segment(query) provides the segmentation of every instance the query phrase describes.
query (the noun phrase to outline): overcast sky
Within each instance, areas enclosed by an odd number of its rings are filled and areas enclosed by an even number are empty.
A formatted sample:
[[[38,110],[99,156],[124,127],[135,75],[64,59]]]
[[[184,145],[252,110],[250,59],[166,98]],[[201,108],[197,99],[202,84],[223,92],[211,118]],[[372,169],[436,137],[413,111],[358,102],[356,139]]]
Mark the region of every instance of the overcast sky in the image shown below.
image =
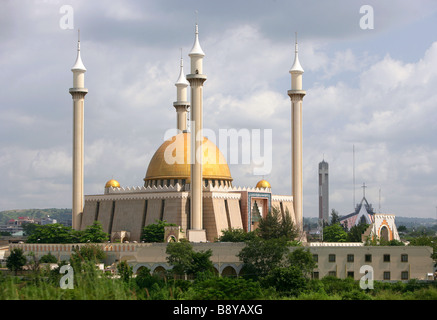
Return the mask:
[[[401,216],[436,217],[437,187],[437,1],[302,1],[280,0],[187,1],[171,0],[136,1],[23,1],[1,0],[0,5],[0,173],[1,179],[0,210],[34,208],[71,208],[72,178],[72,98],[68,91],[72,84],[72,67],[76,58],[77,30],[81,29],[81,56],[86,69],[85,84],[89,91],[85,99],[85,194],[101,194],[108,179],[115,178],[124,186],[141,186],[151,157],[163,141],[165,132],[176,125],[175,99],[181,47],[187,74],[189,70],[188,53],[193,45],[196,10],[202,48],[205,53],[204,73],[209,77],[204,86],[204,127],[218,133],[220,129],[272,130],[272,171],[264,176],[271,183],[274,194],[291,194],[291,130],[290,99],[287,94],[291,84],[289,70],[294,60],[294,36],[298,32],[300,61],[304,69],[303,85],[306,92],[303,107],[304,217],[318,217],[318,163],[324,159],[329,163],[330,209],[334,208],[342,215],[350,213],[363,195],[361,184],[366,183],[366,197],[376,210]],[[254,186],[263,177],[252,174],[255,164],[234,164],[230,166],[235,186]],[[359,13],[362,5],[370,5],[373,10],[373,29],[363,28],[359,21],[370,23],[370,11]],[[64,5],[70,5],[73,15],[66,28]]]

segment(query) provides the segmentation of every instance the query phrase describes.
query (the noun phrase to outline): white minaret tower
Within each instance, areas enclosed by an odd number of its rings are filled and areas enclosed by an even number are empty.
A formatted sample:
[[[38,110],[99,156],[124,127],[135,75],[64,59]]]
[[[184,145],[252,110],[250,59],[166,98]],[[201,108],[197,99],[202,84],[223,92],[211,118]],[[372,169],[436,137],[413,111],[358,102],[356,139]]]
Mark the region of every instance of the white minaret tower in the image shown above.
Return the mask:
[[[202,167],[202,163],[203,151],[202,147],[203,139],[203,84],[207,78],[203,73],[203,58],[205,55],[200,45],[198,37],[198,26],[196,22],[195,29],[195,42],[189,55],[191,59],[191,73],[186,75],[191,87],[191,185],[190,189],[191,197],[191,227],[188,231],[188,240],[195,242],[202,242],[206,241],[206,233],[203,227],[203,201],[202,190],[203,186]]]
[[[84,150],[84,100],[85,96],[88,92],[88,89],[84,88],[84,75],[86,69],[82,62],[80,54],[80,30],[78,36],[77,56],[76,61],[71,70],[73,73],[73,88],[70,88],[69,91],[73,99],[73,183],[72,206],[72,225],[73,229],[78,230],[80,229],[81,219],[81,215],[83,211],[84,203]]]
[[[175,85],[177,88],[177,101],[173,103],[177,113],[177,129],[183,132],[187,130],[187,114],[190,104],[187,99],[187,88],[189,84],[185,77],[183,67],[183,60],[181,56],[180,65],[180,73]]]
[[[306,92],[302,88],[302,75],[304,71],[298,59],[298,51],[297,36],[296,34],[295,53],[295,57],[293,65],[289,72],[291,75],[291,90],[288,90],[288,94],[291,100],[292,142],[292,190],[294,211],[298,230],[303,231],[303,184],[302,161],[302,102]]]

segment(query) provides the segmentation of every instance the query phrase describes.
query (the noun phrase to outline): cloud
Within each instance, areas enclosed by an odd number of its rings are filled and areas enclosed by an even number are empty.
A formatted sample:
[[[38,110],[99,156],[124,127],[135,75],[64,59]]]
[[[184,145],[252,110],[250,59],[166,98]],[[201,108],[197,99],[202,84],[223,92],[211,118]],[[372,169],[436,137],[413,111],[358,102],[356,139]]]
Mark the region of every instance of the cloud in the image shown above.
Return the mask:
[[[87,70],[85,83],[89,90],[85,100],[85,193],[101,193],[105,182],[113,177],[126,186],[141,186],[150,158],[163,140],[164,133],[176,124],[176,113],[172,105],[176,98],[175,82],[179,71],[180,48],[182,47],[186,74],[189,66],[188,53],[194,41],[194,10],[198,10],[201,45],[206,54],[204,68],[208,77],[204,89],[204,125],[216,131],[222,128],[273,129],[272,173],[266,176],[276,194],[291,194],[290,101],[286,91],[290,88],[290,70],[294,53],[294,32],[298,30],[300,59],[304,69],[304,86],[307,91],[303,104],[305,216],[317,216],[317,168],[324,155],[330,166],[331,207],[345,214],[352,212],[352,144],[356,151],[356,194],[359,199],[361,182],[366,182],[368,198],[377,208],[378,192],[382,188],[382,209],[401,215],[427,215],[430,207],[434,218],[436,173],[433,165],[437,160],[435,103],[437,82],[437,43],[430,32],[423,30],[415,39],[428,49],[408,62],[390,48],[402,46],[390,36],[402,38],[403,53],[415,52],[407,39],[400,37],[404,29],[435,13],[436,5],[429,1],[421,1],[413,6],[398,1],[370,2],[375,12],[375,29],[367,33],[359,28],[359,5],[348,1],[262,1],[247,3],[231,1],[213,3],[193,1],[120,2],[74,1],[75,30],[59,29],[59,1],[28,1],[21,7],[10,1],[0,3],[0,33],[4,38],[0,59],[0,92],[2,99],[0,114],[0,172],[8,189],[0,197],[1,210],[26,207],[71,206],[71,180],[72,102],[68,89],[72,82],[71,68],[76,56],[77,27],[81,28],[82,57]],[[235,185],[252,186],[260,179],[253,175],[252,165],[230,165]]]

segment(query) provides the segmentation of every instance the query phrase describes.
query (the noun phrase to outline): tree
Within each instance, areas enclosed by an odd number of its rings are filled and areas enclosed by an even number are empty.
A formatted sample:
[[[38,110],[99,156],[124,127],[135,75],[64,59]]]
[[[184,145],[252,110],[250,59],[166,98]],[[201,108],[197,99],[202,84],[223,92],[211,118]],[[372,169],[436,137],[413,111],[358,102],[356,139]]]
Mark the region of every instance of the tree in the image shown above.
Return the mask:
[[[57,261],[58,261],[56,257],[49,252],[48,254],[42,256],[39,261],[41,263],[57,263]]]
[[[370,224],[363,223],[359,223],[359,224],[354,226],[350,228],[349,232],[347,234],[347,241],[352,242],[362,242],[362,236],[364,232],[368,229],[369,225]]]
[[[165,235],[165,227],[168,226],[176,226],[176,224],[167,223],[165,220],[156,220],[154,221],[157,223],[148,225],[143,228],[141,236],[141,240],[145,242],[163,242],[165,241],[164,237]]]
[[[94,244],[85,244],[87,245],[83,245],[78,249],[80,250],[74,250],[71,255],[70,257],[70,261],[74,264],[88,261],[92,263],[97,263],[104,259],[106,255],[102,248],[98,245]]]
[[[347,233],[339,223],[336,223],[331,225],[327,226],[323,229],[323,240],[327,242],[346,242],[347,238]]]
[[[312,254],[307,247],[307,249],[301,247],[293,250],[288,256],[288,261],[291,266],[295,266],[296,267],[300,270],[302,271],[302,275],[306,278],[309,279],[313,271],[317,266],[316,262],[315,262]]]
[[[339,222],[340,221],[338,212],[334,209],[332,209],[331,214],[331,221],[330,225],[333,225]]]
[[[244,242],[254,238],[255,236],[255,232],[246,232],[242,229],[237,229],[233,228],[233,229],[226,230],[222,230],[222,235],[223,236],[219,237],[218,241],[223,242]]]
[[[16,248],[12,250],[10,254],[6,260],[6,265],[8,269],[15,272],[15,275],[17,275],[18,271],[22,270],[23,266],[25,265],[27,261],[22,249],[18,248]]]
[[[174,242],[168,243],[166,248],[167,258],[167,262],[173,266],[173,272],[180,275],[187,274],[196,274],[200,272],[213,271],[213,265],[210,259],[212,255],[212,250],[210,250],[195,252],[191,243],[185,240],[186,241]]]
[[[293,240],[297,237],[298,233],[292,221],[288,210],[286,210],[285,214],[281,216],[279,208],[273,207],[272,206],[272,210],[268,212],[266,216],[260,219],[258,227],[256,230],[256,234],[263,239],[267,240],[277,238],[284,237],[289,240]]]
[[[261,282],[266,286],[274,287],[277,291],[293,295],[299,295],[302,290],[307,286],[308,281],[303,275],[302,271],[299,267],[294,265],[291,265],[287,267],[276,268],[271,271]]]
[[[84,243],[88,242],[93,243],[101,243],[106,242],[108,241],[110,237],[108,233],[104,232],[102,226],[101,222],[97,221],[96,221],[91,225],[86,227],[86,229],[82,231],[78,234],[79,236],[79,242]]]
[[[238,255],[239,259],[244,263],[244,272],[246,277],[255,278],[267,275],[270,270],[284,265],[284,256],[288,249],[288,241],[284,237],[265,240],[259,237],[255,237],[254,239],[246,242],[246,246],[242,249]]]
[[[38,225],[27,239],[27,243],[73,243],[78,242],[77,233],[70,227],[65,226],[61,224],[57,224]]]
[[[129,264],[125,261],[121,261],[117,266],[117,270],[119,274],[122,281],[127,282],[131,279],[133,272],[133,267],[128,265]]]

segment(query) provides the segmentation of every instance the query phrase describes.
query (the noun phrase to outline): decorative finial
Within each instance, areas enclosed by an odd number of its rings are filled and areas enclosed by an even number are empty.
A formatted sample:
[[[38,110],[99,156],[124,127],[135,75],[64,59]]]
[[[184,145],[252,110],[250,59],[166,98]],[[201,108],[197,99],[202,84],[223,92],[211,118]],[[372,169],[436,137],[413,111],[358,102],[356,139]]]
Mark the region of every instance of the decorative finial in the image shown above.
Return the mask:
[[[80,51],[80,29],[78,29],[78,51]]]
[[[77,56],[76,61],[73,67],[72,66],[72,71],[75,70],[84,71],[85,73],[86,69],[84,65],[81,59],[80,50],[80,29],[78,29],[78,37],[77,52]]]
[[[304,71],[301,65],[300,64],[298,56],[298,47],[297,36],[297,32],[295,32],[295,56],[293,65],[291,69],[290,68],[290,73],[303,73]]]

